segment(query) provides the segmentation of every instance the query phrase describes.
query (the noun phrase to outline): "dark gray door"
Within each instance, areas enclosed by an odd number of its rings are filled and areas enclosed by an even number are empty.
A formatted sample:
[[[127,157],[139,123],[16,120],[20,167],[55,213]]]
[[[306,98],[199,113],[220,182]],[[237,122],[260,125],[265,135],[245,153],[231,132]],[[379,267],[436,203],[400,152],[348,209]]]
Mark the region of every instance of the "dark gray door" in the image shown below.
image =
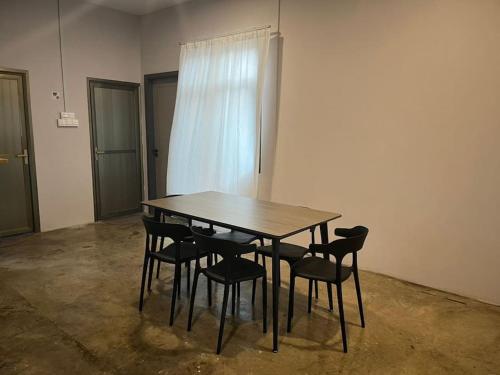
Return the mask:
[[[177,72],[172,73],[156,74],[151,77],[146,76],[146,82],[148,94],[146,96],[148,143],[148,154],[151,156],[148,158],[149,190],[149,197],[155,199],[166,195],[166,182],[168,163],[168,157],[170,137],[171,130],[175,107],[177,88]]]
[[[0,236],[29,232],[33,231],[33,212],[30,174],[28,152],[28,138],[25,96],[23,85],[23,78],[21,74],[0,73]]]
[[[142,198],[142,183],[138,99],[138,84],[120,82],[96,80],[89,80],[92,132],[94,172],[94,187],[96,219],[100,219],[130,213],[140,210],[140,202]]]

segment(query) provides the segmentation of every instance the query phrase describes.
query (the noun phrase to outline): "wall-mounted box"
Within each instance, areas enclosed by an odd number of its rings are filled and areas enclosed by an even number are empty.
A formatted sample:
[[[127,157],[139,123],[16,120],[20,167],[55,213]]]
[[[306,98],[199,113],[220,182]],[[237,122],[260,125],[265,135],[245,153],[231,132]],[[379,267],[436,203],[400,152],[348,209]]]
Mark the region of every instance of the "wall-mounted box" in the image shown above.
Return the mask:
[[[79,121],[75,117],[75,113],[71,112],[61,112],[60,115],[60,119],[57,120],[57,126],[60,127],[78,127],[79,125]]]
[[[79,126],[79,122],[77,119],[71,118],[61,118],[63,119],[58,119],[57,122],[58,127],[77,127]]]

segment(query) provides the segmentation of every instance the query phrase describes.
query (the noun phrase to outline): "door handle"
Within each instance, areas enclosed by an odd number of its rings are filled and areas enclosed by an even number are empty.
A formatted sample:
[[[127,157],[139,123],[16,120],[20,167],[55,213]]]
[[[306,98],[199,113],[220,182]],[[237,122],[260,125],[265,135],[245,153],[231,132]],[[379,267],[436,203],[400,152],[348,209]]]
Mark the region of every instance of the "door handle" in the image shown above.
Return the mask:
[[[9,160],[8,158],[8,154],[0,154],[0,165],[5,164],[7,164]]]
[[[97,147],[94,148],[95,154],[95,161],[96,163],[99,159],[99,155],[105,154],[104,153],[103,151],[99,151]]]
[[[29,157],[27,150],[28,149],[24,149],[22,154],[17,154],[16,157],[19,158],[23,158],[24,160],[24,164],[27,165],[28,165],[28,155]]]

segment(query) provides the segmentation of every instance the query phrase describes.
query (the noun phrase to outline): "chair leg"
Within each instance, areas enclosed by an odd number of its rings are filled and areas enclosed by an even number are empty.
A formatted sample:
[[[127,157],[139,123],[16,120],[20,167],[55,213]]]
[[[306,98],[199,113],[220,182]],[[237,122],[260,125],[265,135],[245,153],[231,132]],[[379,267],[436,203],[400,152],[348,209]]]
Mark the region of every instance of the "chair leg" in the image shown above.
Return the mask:
[[[144,293],[145,284],[146,280],[147,269],[149,261],[148,257],[149,256],[145,255],[143,265],[143,269],[141,283],[140,297],[139,304],[139,311],[142,311],[143,307]]]
[[[291,324],[293,316],[294,304],[294,295],[295,281],[295,277],[291,272],[290,277],[289,298],[288,323],[287,321],[287,332],[291,332]]]
[[[308,295],[308,311],[309,315],[311,313],[312,299],[312,292],[313,280],[311,279],[309,280]]]
[[[210,278],[207,278],[207,288],[208,306],[211,307],[212,305],[212,284]],[[207,258],[207,265],[209,268],[212,264],[212,254],[209,254]]]
[[[240,282],[238,282],[236,283],[236,287],[238,302],[240,299],[240,292],[241,294],[240,287]],[[238,258],[241,258],[241,255],[238,255]],[[234,294],[234,290],[233,288],[233,292]]]
[[[328,282],[327,285],[328,296],[329,302],[329,311],[333,311],[333,305],[332,288],[332,284]]]
[[[162,262],[158,261],[156,275],[156,279],[158,279],[160,274],[160,267],[161,263]]]
[[[315,299],[318,300],[318,294],[319,296],[318,289],[318,281],[316,280],[314,281],[315,287]],[[311,233],[312,238],[312,242],[313,244],[315,243],[314,236],[314,230],[312,230]],[[311,251],[311,254],[314,258],[316,255],[315,251]]]
[[[180,284],[180,275],[181,277],[180,270],[181,266],[180,263],[176,263],[175,266],[174,278],[174,282],[172,292],[171,306],[170,319],[169,325],[172,326],[173,324],[175,311],[176,295],[178,291],[178,284]]]
[[[160,278],[159,277],[160,273],[160,267],[161,263],[159,260],[157,266],[156,279]],[[164,237],[161,237],[160,244],[160,250],[163,249],[164,241]]]
[[[267,277],[265,273],[262,280],[263,309],[263,333],[267,333]]]
[[[223,305],[222,306],[220,325],[219,332],[217,347],[217,354],[220,354],[221,350],[222,339],[223,335],[225,319],[227,307],[229,291],[229,284],[225,284],[224,287]]]
[[[235,313],[235,309],[236,293],[236,283],[233,283],[232,286],[232,305],[231,312],[233,316]]]
[[[182,279],[181,273],[182,271],[180,263],[179,265],[179,269],[178,274],[179,272],[177,287],[177,297],[179,301],[181,298],[181,277]]]
[[[361,293],[359,278],[358,270],[354,268],[354,273],[353,271],[354,276],[356,291],[357,295],[358,305],[360,315],[361,325],[364,329],[365,325],[362,300]]]
[[[266,258],[264,254],[262,254],[262,260],[264,269],[266,269]]]
[[[187,261],[189,262],[186,262],[187,274],[187,279],[186,284],[187,294],[189,297],[190,289],[190,281],[191,265],[191,261]]]
[[[338,307],[342,336],[343,345],[343,349],[344,353],[347,353],[347,343],[346,332],[344,316],[343,304],[342,293],[342,288],[341,283],[338,283],[336,288],[337,290]]]
[[[252,306],[254,305],[255,301],[256,289],[256,285],[257,279],[254,279],[252,282]],[[258,254],[256,251],[254,254],[254,262],[257,263],[258,263]]]
[[[190,298],[190,306],[188,320],[188,325],[187,330],[191,332],[192,324],[192,320],[194,305],[196,292],[199,275],[199,273],[200,273],[198,268],[195,268],[194,278],[193,283],[193,285]]]
[[[154,258],[151,257],[149,261],[150,262],[149,269],[148,280],[148,284],[147,289],[148,287],[148,292],[151,292],[152,274],[153,274],[154,264]],[[160,262],[159,260],[158,262]]]

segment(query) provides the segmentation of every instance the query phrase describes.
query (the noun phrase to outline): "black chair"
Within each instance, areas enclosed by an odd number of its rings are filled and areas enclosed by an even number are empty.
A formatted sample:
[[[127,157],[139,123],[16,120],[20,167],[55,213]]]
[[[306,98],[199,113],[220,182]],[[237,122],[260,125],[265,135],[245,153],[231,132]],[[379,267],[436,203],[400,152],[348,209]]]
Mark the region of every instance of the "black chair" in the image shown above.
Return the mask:
[[[175,308],[176,295],[180,289],[181,275],[181,264],[190,262],[201,257],[206,256],[208,252],[198,251],[196,245],[191,241],[185,241],[185,239],[191,237],[191,230],[186,226],[179,224],[171,224],[158,222],[153,218],[144,216],[143,221],[146,231],[146,242],[140,295],[139,310],[142,311],[143,305],[146,274],[149,266],[148,286],[148,291],[151,291],[151,287],[152,275],[154,267],[154,261],[163,262],[175,265],[174,280],[172,295],[170,318],[170,325],[173,324]],[[162,246],[164,238],[169,238],[174,242],[164,247]],[[158,248],[158,241],[159,237],[161,246]]]
[[[160,221],[164,223],[186,225],[184,226],[191,227],[192,225],[192,220],[184,217],[175,215],[165,212],[160,212]],[[186,262],[185,266],[187,273],[186,284],[186,288],[189,296],[191,282],[190,281],[191,262]],[[157,267],[156,274],[156,278],[159,279],[160,272],[161,262],[158,262]],[[161,197],[164,198],[169,198],[181,196],[184,194],[172,194]],[[191,234],[182,240],[188,242],[194,242]],[[216,232],[212,228],[205,228],[207,234],[212,234]],[[181,285],[179,282],[177,294],[179,300],[181,296]],[[160,246],[163,248],[163,239],[162,237]]]
[[[290,268],[298,261],[302,259],[310,250],[304,247],[290,243],[282,242],[279,247],[279,256],[280,260],[284,260],[289,264]],[[258,258],[258,255],[262,255],[262,261],[265,268],[266,266],[266,262],[265,257],[269,257],[272,258],[272,245],[265,246],[261,245],[261,247],[257,248],[256,257],[256,262]],[[333,309],[333,305],[331,293],[331,285],[329,285],[328,290],[330,309],[331,311]],[[315,227],[310,229],[311,235],[311,240],[314,245],[315,241]],[[318,300],[318,284],[315,280],[315,296]],[[254,303],[255,293],[255,286],[252,291],[252,303]],[[316,254],[312,253],[313,257]]]
[[[239,244],[249,244],[255,241],[259,241],[261,246],[264,246],[264,241],[263,237],[242,232],[233,230],[227,232],[222,232],[213,234],[213,238],[225,240],[235,242]],[[254,303],[255,297],[256,280],[254,280],[252,287],[252,304]],[[237,283],[237,293],[238,299],[240,296],[240,285],[241,284]],[[255,262],[258,262],[258,255],[256,251],[254,257]],[[214,255],[214,263],[218,262],[217,261],[217,257],[218,256]],[[213,229],[213,225],[209,227]]]
[[[314,256],[303,259],[295,263],[292,267],[290,275],[290,292],[287,331],[291,333],[291,323],[293,316],[295,277],[299,277],[309,279],[308,306],[308,312],[311,313],[311,306],[312,282],[316,280],[336,285],[340,321],[343,344],[343,351],[347,353],[347,343],[342,296],[342,282],[348,279],[351,273],[354,275],[361,325],[364,329],[365,325],[359,280],[357,261],[357,252],[362,248],[369,230],[361,225],[350,229],[344,228],[339,228],[334,231],[336,235],[344,238],[335,240],[328,244],[310,244],[310,250],[324,255],[323,258]],[[342,265],[342,261],[347,254],[352,254],[352,263],[351,267]],[[329,261],[329,255],[333,255],[335,262]]]
[[[248,244],[257,240],[260,241],[261,246],[263,246],[264,242],[262,237],[233,230],[226,232],[217,233],[211,223],[208,227],[195,226],[196,228],[200,228],[205,235],[213,236],[216,238],[235,242],[241,244]],[[192,225],[192,220],[182,217],[163,212],[160,215],[160,221],[167,223],[182,224],[191,227]],[[186,262],[187,278],[187,291],[189,296],[191,262]],[[184,194],[172,194],[162,197],[167,198],[182,196]],[[159,278],[160,270],[160,262],[158,262],[156,276],[157,280]],[[178,290],[177,295],[180,300],[181,287],[180,282],[178,285]],[[185,238],[184,241],[194,241],[192,235]],[[240,298],[240,285],[238,282],[237,287],[237,294]],[[217,255],[213,253],[213,262],[217,263]],[[255,286],[255,280],[254,282],[252,302],[254,300]],[[209,287],[211,291],[211,284],[209,281]],[[162,240],[161,247],[163,247],[163,238]],[[233,295],[235,292],[233,289]]]
[[[174,224],[179,224],[184,225],[189,227],[193,224],[191,220],[180,216],[176,216],[169,213],[164,212],[160,212],[159,221],[163,223]],[[186,288],[189,295],[190,283],[190,271],[191,269],[190,262],[186,262],[185,266],[187,271]],[[160,278],[159,277],[160,273],[161,262],[157,263],[156,279]],[[179,300],[181,296],[181,285],[179,282],[177,294]],[[172,194],[161,197],[163,198],[167,198],[179,196],[183,194]],[[193,242],[192,236],[191,234],[182,241],[186,241]],[[163,244],[164,238],[161,238],[160,248],[163,248]]]
[[[266,271],[264,267],[255,262],[241,257],[241,255],[255,252],[256,248],[256,244],[242,244],[205,235],[197,228],[192,228],[193,235],[200,255],[196,259],[196,263],[193,286],[191,297],[187,331],[191,331],[193,311],[197,285],[200,273],[204,274],[208,279],[224,285],[224,292],[219,333],[217,345],[217,354],[221,352],[221,347],[230,286],[233,286],[232,305],[232,310],[234,315],[235,296],[234,291],[234,286],[238,283],[262,278],[263,306],[263,332],[267,333],[267,292]],[[203,269],[200,264],[200,258],[208,252],[221,255],[222,260],[214,265],[209,265]]]
[[[159,220],[160,223],[182,225],[187,227],[192,222],[180,217],[174,216],[170,216],[164,213],[161,213]],[[185,267],[187,272],[186,283],[186,289],[189,297],[191,281],[190,275],[191,267],[191,261],[185,262]],[[194,242],[190,229],[188,235],[182,239],[182,242]],[[158,279],[160,274],[161,262],[157,262],[156,279]],[[180,301],[181,295],[181,283],[178,283],[177,288],[177,296]],[[204,232],[208,235],[210,235],[214,233],[212,229],[206,228],[202,228]],[[163,249],[165,237],[160,237],[160,249]],[[144,216],[151,220],[157,221],[157,219],[153,216]]]

